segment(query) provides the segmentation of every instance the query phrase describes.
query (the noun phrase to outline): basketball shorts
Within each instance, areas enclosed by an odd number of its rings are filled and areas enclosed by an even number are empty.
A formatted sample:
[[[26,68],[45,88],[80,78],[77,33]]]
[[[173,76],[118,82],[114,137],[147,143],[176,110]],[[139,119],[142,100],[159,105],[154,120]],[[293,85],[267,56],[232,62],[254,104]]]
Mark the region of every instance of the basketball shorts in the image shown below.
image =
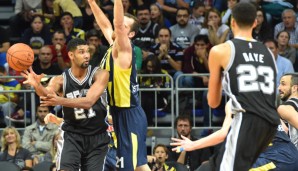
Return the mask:
[[[146,136],[147,130],[147,121],[146,116],[142,108],[140,106],[133,108],[121,108],[111,107],[110,109],[113,119],[113,124],[117,139],[117,163],[116,167],[121,171],[133,171],[136,167],[141,166],[148,163],[147,162]]]
[[[238,113],[234,115],[231,127],[225,141],[216,157],[212,159],[211,164],[213,170],[220,171],[245,171],[249,170],[257,159],[261,152],[263,152],[268,146],[272,140],[277,130],[277,125],[272,125],[272,124],[256,115],[245,113]]]
[[[69,132],[62,131],[60,137],[58,141],[57,160],[56,165],[58,170],[68,170],[77,171],[82,170],[86,171],[103,170],[106,155],[108,151],[108,145],[110,141],[110,137],[107,132],[100,133],[95,135],[87,136]]]

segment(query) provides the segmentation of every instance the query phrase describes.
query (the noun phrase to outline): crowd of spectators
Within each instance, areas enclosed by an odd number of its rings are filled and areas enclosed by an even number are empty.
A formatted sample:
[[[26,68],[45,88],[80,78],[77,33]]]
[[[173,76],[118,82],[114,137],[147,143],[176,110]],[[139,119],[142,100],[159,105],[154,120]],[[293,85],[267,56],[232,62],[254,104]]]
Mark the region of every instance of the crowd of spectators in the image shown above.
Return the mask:
[[[210,0],[152,0],[148,1],[140,0],[122,0],[125,12],[135,15],[139,21],[140,25],[139,31],[133,40],[138,71],[143,74],[168,74],[175,80],[179,77],[178,87],[193,87],[206,88],[208,84],[208,76],[179,76],[182,74],[208,74],[208,53],[211,47],[233,38],[232,30],[230,24],[231,10],[235,4],[245,0],[228,0],[224,1]],[[76,37],[87,40],[90,47],[91,59],[90,64],[95,66],[99,64],[109,46],[96,22],[87,0],[68,1],[54,0],[39,0],[32,2],[28,0],[15,0],[15,15],[10,18],[10,26],[6,29],[0,27],[0,65],[5,68],[7,75],[17,75],[21,74],[9,68],[6,61],[6,51],[13,43],[20,42],[27,44],[34,50],[35,58],[33,69],[37,74],[58,75],[71,66],[66,49],[66,45],[69,40]],[[249,0],[257,6],[257,25],[253,31],[253,37],[259,41],[273,40],[277,41],[278,61],[290,60],[295,71],[298,72],[298,63],[296,59],[298,55],[298,28],[296,19],[297,5],[296,1],[288,1],[282,3],[258,0]],[[112,20],[113,0],[96,0],[97,4],[101,7],[110,20]],[[156,84],[156,80],[165,80],[157,77],[149,82],[147,78],[139,79],[140,85],[155,88],[160,86],[165,87],[164,81]],[[14,106],[20,106],[23,98],[20,94],[18,99],[13,99]],[[152,117],[152,107],[146,107],[147,117]],[[17,108],[11,108],[9,112],[15,115]],[[13,119],[23,119],[24,113],[20,117],[13,115]],[[4,112],[4,116],[10,117],[10,113]],[[22,84],[23,79],[15,79]],[[152,118],[147,118],[150,123]],[[154,105],[155,101],[149,103]],[[200,102],[202,97],[198,97]],[[278,7],[279,11],[274,10]],[[165,95],[160,98],[164,99]]]
[[[233,38],[232,28],[230,24],[231,10],[235,4],[244,1],[250,1],[257,6],[257,25],[253,31],[253,37],[258,41],[264,42],[275,56],[280,77],[285,72],[298,72],[298,19],[297,15],[298,4],[295,0],[278,3],[280,1],[244,0],[122,0],[125,12],[135,15],[140,22],[140,29],[133,41],[135,45],[134,53],[136,58],[139,74],[169,74],[175,82],[178,77],[178,87],[187,87],[206,88],[208,84],[208,76],[179,76],[183,74],[208,74],[208,56],[210,48]],[[66,49],[67,42],[73,38],[85,39],[89,43],[91,56],[90,65],[98,66],[109,46],[96,22],[87,0],[15,0],[15,15],[10,18],[10,25],[7,29],[0,27],[0,76],[17,76],[21,74],[8,67],[6,60],[6,52],[13,43],[21,42],[27,44],[34,50],[35,60],[32,66],[36,74],[57,75],[70,67],[70,63]],[[19,93],[0,93],[0,107],[2,127],[8,126],[16,120],[23,120],[30,108],[25,99],[30,100],[30,96]],[[142,92],[141,100],[147,116],[149,126],[153,126],[153,114],[157,108],[166,108],[169,98],[167,93],[159,92],[156,101],[153,93],[147,92]],[[165,77],[151,76],[139,77],[140,87],[152,88],[169,87],[170,78]],[[22,79],[4,79],[0,78],[0,90],[10,90],[31,89],[22,84]],[[112,22],[113,0],[97,0],[98,4]],[[6,135],[14,134],[18,137],[17,133],[11,127],[5,130],[4,140]],[[25,157],[22,165],[31,167],[33,163],[27,163]],[[48,141],[48,149],[55,134],[51,132],[51,137]],[[155,148],[156,152],[164,150],[162,145]],[[44,152],[41,158],[40,153],[36,153],[38,159],[43,160]],[[26,142],[25,148],[34,142]],[[204,97],[200,94],[199,101]],[[36,152],[29,149],[32,154]],[[54,109],[59,111],[59,106]],[[14,146],[18,147],[19,141]],[[38,149],[35,144],[34,150]],[[38,114],[39,107],[35,113]],[[37,125],[41,125],[38,120]]]

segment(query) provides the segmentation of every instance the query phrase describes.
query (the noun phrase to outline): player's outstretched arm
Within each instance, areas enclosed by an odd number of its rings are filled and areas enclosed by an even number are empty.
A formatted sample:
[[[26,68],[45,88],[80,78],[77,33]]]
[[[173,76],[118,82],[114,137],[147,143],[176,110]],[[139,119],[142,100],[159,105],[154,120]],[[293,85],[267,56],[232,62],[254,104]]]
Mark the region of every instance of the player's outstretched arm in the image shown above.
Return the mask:
[[[45,96],[40,97],[41,101],[41,106],[50,106],[61,105],[67,107],[77,108],[90,109],[100,97],[104,91],[107,85],[109,79],[109,75],[108,71],[104,70],[98,70],[95,75],[94,77],[95,81],[90,88],[87,93],[86,97],[74,98],[72,99],[68,98],[60,97],[55,94],[49,94]]]
[[[97,23],[101,29],[106,39],[109,42],[110,46],[113,42],[112,38],[113,30],[112,26],[109,20],[103,12],[96,3],[96,1],[94,0],[88,0],[89,4],[94,15]]]
[[[29,84],[34,87],[34,88],[36,92],[39,96],[44,96],[51,93],[58,92],[59,88],[59,85],[63,85],[60,83],[58,83],[58,80],[61,80],[60,77],[62,78],[62,76],[53,77],[50,81],[48,86],[46,87],[42,86],[40,82],[41,80],[45,75],[43,74],[39,75],[34,72],[32,68],[33,67],[30,67],[28,72],[28,70],[23,71],[21,74],[26,79],[24,82],[24,84]]]
[[[225,109],[226,113],[225,119],[223,125],[221,129],[215,132],[208,136],[195,141],[192,141],[187,138],[187,137],[182,136],[181,135],[182,139],[173,138],[171,139],[175,142],[169,144],[172,146],[178,146],[172,149],[172,151],[180,152],[183,151],[192,151],[197,149],[201,149],[207,147],[213,146],[218,144],[224,141],[228,133],[230,126],[232,122],[231,111],[230,104],[231,102],[229,101],[226,105]]]
[[[132,54],[132,49],[131,42],[129,36],[133,37],[135,33],[136,32],[131,32],[127,33],[126,28],[127,30],[128,24],[133,24],[126,21],[127,26],[126,24],[125,26],[124,16],[124,12],[123,7],[122,0],[115,0],[114,3],[114,20],[115,40],[115,48],[117,49],[118,55],[113,57],[117,57],[119,62],[118,62],[121,67],[126,69],[127,68],[131,66]],[[133,22],[132,19],[129,21]]]
[[[297,129],[298,129],[298,120],[297,115],[298,117],[298,112],[290,105],[280,105],[277,110],[281,118],[287,121],[291,125]]]

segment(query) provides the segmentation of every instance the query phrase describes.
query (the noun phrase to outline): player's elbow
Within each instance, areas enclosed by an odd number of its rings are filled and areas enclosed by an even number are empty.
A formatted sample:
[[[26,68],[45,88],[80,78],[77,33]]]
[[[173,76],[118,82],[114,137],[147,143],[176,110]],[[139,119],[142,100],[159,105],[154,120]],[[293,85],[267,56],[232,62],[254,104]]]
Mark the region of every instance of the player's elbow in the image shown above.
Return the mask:
[[[90,99],[88,99],[83,103],[81,104],[83,105],[79,108],[88,109],[92,108],[92,107],[95,103],[96,102]]]
[[[213,97],[212,99],[208,98],[208,104],[211,108],[215,108],[219,106],[220,104],[220,100],[214,99]]]

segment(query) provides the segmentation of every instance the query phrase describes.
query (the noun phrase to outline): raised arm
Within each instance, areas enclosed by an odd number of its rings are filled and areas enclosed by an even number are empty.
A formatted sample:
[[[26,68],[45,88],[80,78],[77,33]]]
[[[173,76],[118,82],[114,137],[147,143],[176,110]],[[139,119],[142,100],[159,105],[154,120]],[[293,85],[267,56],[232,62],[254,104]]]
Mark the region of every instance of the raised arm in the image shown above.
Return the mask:
[[[108,71],[104,70],[98,70],[95,75],[94,77],[95,81],[90,88],[87,93],[86,97],[74,98],[72,99],[68,98],[60,97],[55,94],[49,94],[46,96],[41,97],[41,106],[50,106],[61,105],[67,107],[77,108],[90,109],[96,102],[100,97],[104,91],[107,85],[109,79],[109,75]]]
[[[113,31],[112,25],[111,24],[109,20],[97,4],[95,0],[88,0],[89,4],[94,15],[97,23],[102,31],[106,39],[110,45],[113,43],[112,37]]]
[[[132,56],[132,48],[129,36],[133,37],[135,33],[136,32],[132,32],[128,31],[132,25],[134,21],[134,19],[130,18],[124,18],[124,11],[123,7],[122,0],[115,0],[114,3],[114,20],[115,40],[115,47],[116,49],[118,54],[116,56],[113,52],[113,56],[118,59],[118,64],[124,69],[126,69],[131,66]]]

